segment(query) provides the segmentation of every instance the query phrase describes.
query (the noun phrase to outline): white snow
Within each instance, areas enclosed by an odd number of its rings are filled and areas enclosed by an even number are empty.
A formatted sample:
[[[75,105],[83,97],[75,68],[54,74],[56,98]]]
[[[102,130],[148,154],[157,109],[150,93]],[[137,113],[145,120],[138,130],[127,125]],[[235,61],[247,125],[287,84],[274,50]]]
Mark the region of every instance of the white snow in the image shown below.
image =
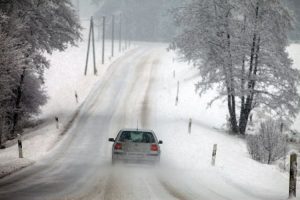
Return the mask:
[[[150,110],[152,111],[152,122],[150,126],[154,127],[160,139],[164,140],[162,147],[162,162],[164,170],[161,176],[165,176],[165,181],[176,188],[181,181],[185,189],[187,197],[194,192],[195,198],[199,194],[208,194],[203,198],[216,199],[286,199],[288,195],[288,173],[282,173],[276,165],[268,165],[262,164],[251,159],[248,153],[244,139],[229,135],[225,132],[226,102],[217,101],[212,107],[207,108],[207,104],[215,95],[213,91],[200,97],[195,94],[194,85],[197,81],[197,69],[182,63],[172,62],[174,55],[168,53],[160,64],[158,72],[157,83],[153,86],[149,105],[153,105]],[[210,166],[213,144],[218,144],[215,168]],[[178,80],[180,82],[179,103],[176,107],[175,102]],[[193,118],[192,131],[191,135],[188,132],[188,124],[189,118]],[[173,70],[176,70],[176,77],[173,79]]]
[[[162,165],[158,168],[159,180],[164,187],[156,191],[171,190],[181,192],[172,196],[194,199],[241,199],[245,200],[256,199],[266,199],[275,200],[287,199],[288,193],[288,174],[281,172],[276,165],[265,165],[252,160],[248,154],[244,139],[228,135],[225,131],[226,102],[217,101],[211,108],[207,108],[207,104],[215,94],[214,92],[207,93],[200,98],[194,91],[194,85],[197,80],[197,69],[177,61],[173,62],[174,54],[161,51],[161,59],[155,70],[155,82],[150,87],[148,106],[150,113],[149,122],[146,128],[154,129],[158,137],[164,141],[162,148]],[[46,121],[46,126],[32,132],[30,137],[23,142],[25,159],[17,159],[17,145],[0,151],[0,173],[9,173],[35,162],[48,153],[60,137],[61,132],[90,91],[95,82],[100,81],[109,65],[101,65],[98,58],[98,76],[94,78],[90,69],[88,77],[82,77],[85,60],[86,42],[81,42],[78,48],[70,48],[65,52],[56,52],[49,57],[53,66],[46,72],[46,84],[50,98],[40,117]],[[300,50],[300,45],[293,45],[288,49],[295,60],[295,66],[300,66],[300,59],[296,56]],[[210,165],[213,144],[218,144],[215,168]],[[54,116],[59,116],[61,126],[60,130],[55,130]],[[178,80],[180,82],[179,97],[179,103],[175,107],[175,100]],[[192,134],[188,134],[188,123],[190,117],[193,121]],[[74,95],[75,89],[78,93],[80,103],[76,104]],[[100,47],[97,43],[97,55],[101,55]],[[176,78],[173,77],[173,69],[176,73]],[[88,69],[92,68],[91,61]],[[297,123],[295,128],[300,128]]]

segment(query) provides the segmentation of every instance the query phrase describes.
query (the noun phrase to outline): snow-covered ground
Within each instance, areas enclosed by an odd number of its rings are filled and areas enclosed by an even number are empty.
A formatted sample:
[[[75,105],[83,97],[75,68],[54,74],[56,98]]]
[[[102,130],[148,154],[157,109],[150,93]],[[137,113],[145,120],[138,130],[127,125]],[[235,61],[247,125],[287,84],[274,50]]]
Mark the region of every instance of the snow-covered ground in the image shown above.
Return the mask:
[[[111,63],[127,53],[125,52],[119,52],[117,39],[115,42],[115,54],[113,58],[111,56],[111,40],[106,40],[105,53],[105,65],[102,64],[102,41],[96,41],[96,61],[98,76],[93,76],[93,68],[92,47],[90,50],[89,62],[87,76],[83,76],[85,67],[87,46],[88,30],[88,21],[84,21],[83,24],[82,40],[77,47],[69,47],[66,51],[62,52],[56,51],[51,55],[47,55],[51,67],[45,71],[45,88],[49,98],[47,104],[42,109],[42,113],[36,118],[43,123],[33,129],[25,130],[23,145],[23,149],[24,159],[19,159],[17,146],[15,145],[0,151],[0,178],[6,175],[16,171],[32,164],[49,153],[49,152],[56,144],[66,132],[70,128],[71,124],[85,99],[97,81],[101,81]],[[59,117],[59,129],[56,128],[55,117]],[[75,98],[75,91],[78,96],[78,104]],[[131,50],[135,47],[131,45]],[[97,36],[96,31],[94,36]]]
[[[207,103],[215,96],[214,92],[207,93],[200,98],[195,92],[194,85],[197,81],[197,69],[184,64],[172,61],[175,55],[169,54],[162,61],[159,71],[156,82],[151,91],[149,104],[152,116],[148,128],[154,127],[160,138],[164,140],[162,160],[164,170],[162,174],[167,174],[165,181],[170,187],[177,188],[180,181],[187,191],[181,195],[192,198],[197,196],[197,189],[206,191],[208,196],[204,196],[204,199],[213,196],[212,194],[219,190],[218,194],[222,194],[218,199],[286,199],[288,195],[288,174],[281,172],[279,168],[275,165],[268,165],[262,164],[251,159],[247,151],[247,148],[244,140],[240,138],[228,135],[224,131],[226,112],[226,103],[218,101],[211,107],[207,109]],[[211,167],[211,156],[214,143],[218,145],[216,163],[216,167]],[[179,95],[179,103],[175,107],[175,102],[177,87],[177,80],[180,84]],[[191,134],[188,133],[188,123],[190,117],[193,121]],[[192,179],[187,182],[183,177],[189,177]],[[176,77],[173,79],[173,69],[176,73]],[[295,49],[300,50],[300,45]],[[195,184],[196,181],[199,185]]]
[[[129,102],[125,102],[118,105],[121,109],[111,117],[120,117],[125,116],[121,124],[135,125],[135,114],[141,117],[139,127],[154,129],[158,137],[164,141],[162,148],[162,160],[161,165],[154,173],[154,177],[150,177],[139,172],[137,177],[130,167],[130,173],[124,176],[120,174],[119,180],[129,176],[132,180],[126,180],[126,186],[136,186],[141,182],[147,185],[148,190],[154,190],[146,199],[160,199],[152,196],[164,196],[156,193],[167,191],[174,199],[243,199],[247,200],[258,199],[282,200],[288,197],[288,174],[284,173],[275,165],[265,165],[252,160],[248,154],[244,140],[227,134],[224,130],[226,111],[226,103],[217,101],[211,108],[207,108],[207,104],[214,95],[213,91],[199,98],[194,91],[194,85],[197,80],[197,69],[174,60],[175,54],[164,51],[167,46],[159,44],[155,53],[138,66],[153,65],[151,69],[147,68],[147,72],[137,71],[142,76],[152,74],[151,80],[153,84],[149,84],[147,91],[136,91],[140,85],[127,86],[127,91],[119,96],[130,95]],[[101,65],[98,58],[98,77],[93,77],[91,69],[87,77],[82,76],[84,69],[86,45],[83,41],[78,48],[71,48],[62,53],[55,52],[50,58],[52,66],[46,74],[46,83],[50,98],[40,117],[48,123],[30,134],[33,136],[24,141],[24,153],[25,159],[18,159],[16,145],[0,151],[0,170],[6,173],[10,172],[38,161],[48,153],[56,143],[65,127],[98,80],[100,83],[109,65]],[[296,66],[300,65],[297,55],[300,50],[300,45],[292,45],[289,50],[295,61]],[[111,146],[103,142],[102,150],[108,149],[100,155],[105,162],[109,162],[110,156],[109,150]],[[215,168],[210,165],[212,150],[214,144],[218,145],[216,164]],[[139,199],[134,194],[150,191],[137,191],[134,187],[129,191],[117,191],[129,194],[127,199]],[[105,100],[103,105],[95,107],[101,111],[106,110],[105,105],[110,105],[108,101],[115,98],[110,96]],[[59,130],[55,129],[54,115],[59,117],[61,125]],[[177,80],[180,84],[178,106],[175,105],[177,86]],[[192,132],[188,134],[188,120],[193,119]],[[130,106],[135,106],[131,113],[121,113],[131,109],[126,107],[126,103]],[[76,103],[74,95],[76,90],[78,94],[80,103]],[[108,182],[101,180],[109,189],[110,179],[105,177]],[[155,61],[147,62],[159,54],[160,58]],[[83,142],[89,143],[92,138],[87,138]],[[98,114],[91,111],[91,118]],[[154,183],[159,182],[156,186],[151,185],[152,178]],[[97,56],[101,52],[98,43]],[[113,182],[120,188],[119,182]],[[108,170],[103,166],[104,173]],[[124,123],[130,118],[131,122]],[[138,185],[143,189],[146,189],[142,185]],[[172,76],[175,69],[175,77]],[[126,115],[130,116],[126,120]],[[93,151],[93,155],[98,153]],[[111,196],[116,191],[112,191]],[[148,79],[145,77],[140,80]]]

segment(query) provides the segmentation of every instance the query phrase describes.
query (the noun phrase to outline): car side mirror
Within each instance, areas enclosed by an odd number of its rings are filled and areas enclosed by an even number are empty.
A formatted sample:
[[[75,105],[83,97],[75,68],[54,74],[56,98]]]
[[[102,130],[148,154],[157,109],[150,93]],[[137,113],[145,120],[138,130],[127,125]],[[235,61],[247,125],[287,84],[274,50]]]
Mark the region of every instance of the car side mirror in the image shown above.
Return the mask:
[[[113,138],[109,138],[108,141],[111,142],[115,142],[115,139]]]
[[[163,141],[161,140],[159,140],[158,144],[163,144]]]

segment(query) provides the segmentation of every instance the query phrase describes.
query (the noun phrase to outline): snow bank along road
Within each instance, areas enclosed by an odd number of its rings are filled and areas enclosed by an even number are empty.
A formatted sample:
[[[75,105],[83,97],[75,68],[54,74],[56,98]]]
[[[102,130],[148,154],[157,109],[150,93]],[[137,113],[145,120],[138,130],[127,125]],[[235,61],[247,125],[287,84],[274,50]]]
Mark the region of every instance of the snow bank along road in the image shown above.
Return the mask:
[[[141,128],[151,128],[165,122],[152,119],[158,114],[153,114],[151,102],[156,101],[161,101],[160,99],[150,100],[153,93],[160,87],[156,81],[162,68],[161,59],[165,52],[165,46],[152,45],[144,47],[140,47],[133,50],[124,57],[119,59],[110,66],[104,79],[98,82],[87,99],[78,117],[64,139],[48,156],[34,165],[0,181],[0,200],[7,200],[81,200],[102,200],[126,200],[159,199],[165,200],[172,199],[184,200],[188,199],[195,200],[241,199],[245,200],[258,199],[283,199],[285,193],[281,196],[266,189],[266,197],[248,191],[224,177],[215,174],[213,170],[204,171],[200,177],[192,171],[186,171],[167,166],[171,165],[153,167],[132,165],[111,167],[111,144],[106,140],[110,137],[115,137],[118,130],[122,128],[135,127],[138,119]],[[162,144],[162,158],[169,156],[164,153],[164,147]],[[167,136],[162,138],[167,145]],[[159,139],[161,139],[161,133],[157,133]]]

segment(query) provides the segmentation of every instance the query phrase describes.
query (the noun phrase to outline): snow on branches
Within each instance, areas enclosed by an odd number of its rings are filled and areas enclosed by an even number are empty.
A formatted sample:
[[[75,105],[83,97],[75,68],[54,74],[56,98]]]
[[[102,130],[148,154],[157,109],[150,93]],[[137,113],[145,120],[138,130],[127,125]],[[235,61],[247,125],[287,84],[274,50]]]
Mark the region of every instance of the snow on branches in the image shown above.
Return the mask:
[[[249,153],[253,159],[261,162],[264,163],[270,164],[275,161],[284,156],[286,156],[287,148],[287,138],[285,135],[280,132],[280,123],[277,121],[271,120],[269,119],[268,121],[262,122],[259,131],[260,132],[256,135],[248,135],[246,139],[247,141],[247,145]]]
[[[292,17],[280,0],[193,0],[184,6],[173,10],[175,19],[175,23],[179,26],[181,31],[174,40],[171,46],[175,49],[188,61],[192,61],[200,69],[201,80],[197,83],[196,87],[200,94],[204,93],[209,89],[217,87],[219,92],[217,98],[226,98],[230,117],[231,128],[233,132],[238,133],[245,134],[249,117],[253,109],[263,110],[269,113],[269,115],[289,121],[292,120],[299,111],[300,105],[300,98],[297,88],[300,78],[300,72],[292,67],[292,61],[289,57],[286,48],[288,44],[287,34],[292,27]]]
[[[0,4],[0,78],[0,145],[3,140],[14,138],[17,130],[22,130],[22,124],[17,122],[28,119],[33,115],[39,113],[39,107],[46,103],[46,95],[42,86],[44,81],[43,79],[44,69],[50,66],[44,55],[44,52],[50,53],[54,50],[65,50],[68,44],[75,45],[75,43],[80,37],[80,26],[74,10],[69,0],[21,0],[0,1]]]

